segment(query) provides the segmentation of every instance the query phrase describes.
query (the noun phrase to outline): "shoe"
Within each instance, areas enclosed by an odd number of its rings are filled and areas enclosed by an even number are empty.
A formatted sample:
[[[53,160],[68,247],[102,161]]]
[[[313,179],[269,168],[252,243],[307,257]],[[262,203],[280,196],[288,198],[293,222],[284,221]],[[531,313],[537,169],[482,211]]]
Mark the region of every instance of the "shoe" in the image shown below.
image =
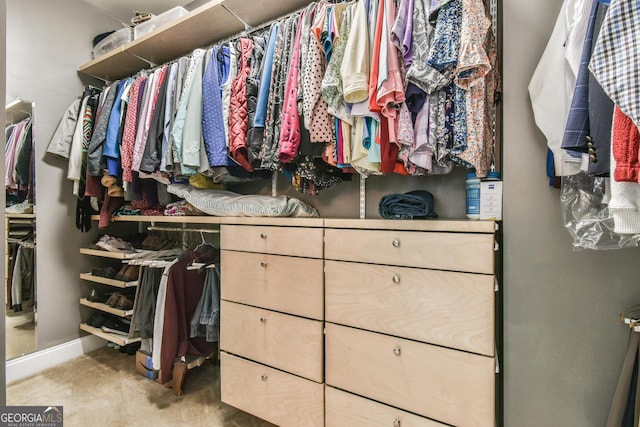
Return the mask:
[[[124,334],[128,333],[130,328],[130,322],[124,319],[113,316],[108,316],[102,326],[102,329],[107,332],[123,333]]]
[[[126,295],[121,295],[116,304],[115,308],[122,310],[126,310],[125,311],[133,309],[133,304],[134,306],[133,300]]]
[[[106,320],[106,316],[99,312],[94,312],[87,321],[88,325],[96,328],[100,328],[104,325]]]
[[[105,302],[105,304],[113,308],[115,308],[118,303],[118,302],[123,295],[121,293],[115,292],[108,297],[108,298]]]
[[[116,275],[115,279],[120,281],[124,281],[123,276],[123,275],[129,267],[129,265],[127,264],[123,264],[123,265],[120,269]]]
[[[123,281],[129,282],[138,280],[139,274],[139,266],[135,265],[130,265],[123,275]]]
[[[133,342],[135,343],[128,344],[126,347],[126,354],[131,356],[136,354],[136,352],[140,349],[141,345],[141,343],[139,342]]]
[[[95,289],[92,289],[90,294],[87,298],[88,301],[99,303],[104,303],[106,302],[108,298],[106,294],[98,289],[93,288]]]
[[[109,267],[99,268],[93,268],[92,271],[92,275],[95,276],[103,277],[113,279],[115,279],[118,273],[113,267],[107,266]]]

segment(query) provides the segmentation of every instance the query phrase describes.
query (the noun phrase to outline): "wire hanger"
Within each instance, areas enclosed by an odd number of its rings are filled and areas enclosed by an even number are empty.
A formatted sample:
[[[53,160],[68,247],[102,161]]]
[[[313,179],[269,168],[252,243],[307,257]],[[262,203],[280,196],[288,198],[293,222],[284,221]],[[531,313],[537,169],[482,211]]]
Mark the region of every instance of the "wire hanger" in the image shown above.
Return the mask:
[[[213,249],[217,249],[214,245],[206,241],[204,235],[203,231],[199,231],[201,239],[201,242],[192,250],[195,252],[204,247],[207,246],[211,247]]]

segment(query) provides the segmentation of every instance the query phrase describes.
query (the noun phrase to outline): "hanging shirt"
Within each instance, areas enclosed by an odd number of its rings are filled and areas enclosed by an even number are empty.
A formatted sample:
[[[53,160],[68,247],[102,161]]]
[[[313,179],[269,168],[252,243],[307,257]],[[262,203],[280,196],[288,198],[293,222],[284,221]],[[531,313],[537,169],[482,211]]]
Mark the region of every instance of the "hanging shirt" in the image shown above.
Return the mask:
[[[303,88],[303,108],[304,124],[309,133],[312,142],[320,142],[333,143],[335,138],[333,121],[329,115],[327,109],[327,105],[321,95],[321,90],[322,80],[326,69],[327,63],[323,47],[321,41],[321,34],[330,4],[318,3],[315,13],[315,17],[311,27],[312,33],[309,39],[309,44],[307,53],[308,58],[304,75]]]
[[[110,113],[105,142],[103,148],[103,155],[106,160],[107,169],[110,176],[120,176],[120,164],[119,160],[120,156],[119,148],[120,144],[118,137],[120,134],[120,130],[122,107],[122,95],[125,88],[129,81],[128,79],[123,79],[118,86],[113,107]]]
[[[88,175],[97,177],[102,175],[102,151],[104,142],[106,138],[107,128],[111,111],[116,97],[116,92],[121,80],[117,80],[109,86],[108,90],[103,91],[104,101],[99,111],[94,128],[88,151],[88,160],[87,171]]]
[[[229,142],[229,149],[231,157],[247,171],[252,171],[253,167],[249,161],[247,147],[247,134],[248,126],[246,80],[250,72],[250,65],[248,61],[253,45],[253,40],[246,38],[240,38],[240,59],[238,67],[238,73],[231,86],[229,126],[230,137]]]
[[[177,78],[179,63],[175,61],[170,67],[167,78],[167,89],[165,101],[164,129],[161,147],[160,160],[160,164],[159,168],[160,172],[168,172],[168,168],[167,166],[171,161],[170,136],[175,110],[175,98],[177,83]]]
[[[133,153],[135,144],[135,139],[137,131],[138,119],[138,113],[140,105],[139,100],[139,94],[141,89],[143,89],[143,84],[147,78],[142,76],[135,79],[131,86],[128,94],[129,96],[127,110],[125,115],[124,128],[122,139],[121,150],[122,180],[126,182],[132,182],[133,177],[132,172]]]
[[[360,0],[357,4],[347,41],[344,58],[340,66],[340,73],[342,77],[344,100],[349,103],[354,103],[366,101],[368,97],[368,92],[370,68],[371,63],[370,56],[367,15],[368,11],[366,6],[366,2]]]
[[[200,171],[208,169],[208,163],[203,149],[202,132],[202,78],[204,63],[204,51],[203,49],[196,62],[191,75],[192,80],[190,93],[187,102],[186,110],[184,118],[182,136],[182,174],[187,175],[194,175]],[[201,161],[204,157],[204,163]]]
[[[189,64],[189,67],[185,75],[185,80],[183,85],[174,123],[171,133],[173,140],[176,153],[183,173],[194,172],[193,169],[187,172],[182,164],[184,151],[183,150],[184,138],[183,134],[187,116],[187,112],[195,75],[200,68],[205,52],[203,49],[197,49],[193,51]],[[187,141],[187,147],[191,141]]]
[[[299,20],[293,47],[293,51],[288,72],[283,103],[282,118],[282,128],[280,133],[279,152],[279,160],[284,163],[292,161],[297,155],[301,140],[300,129],[300,115],[298,109],[298,80],[300,65],[300,55],[301,23],[304,16],[301,14]]]
[[[640,88],[637,82],[640,71],[640,64],[638,60],[640,56],[640,8],[637,1],[614,0],[610,4],[609,9],[604,19],[589,67],[594,76],[612,100],[636,125],[640,127]]]
[[[227,166],[227,148],[225,142],[226,139],[223,121],[221,85],[226,78],[226,74],[225,58],[228,59],[228,54],[219,46],[214,46],[211,52],[211,57],[205,71],[203,78],[203,96],[202,129],[208,162],[210,166]]]
[[[566,43],[576,18],[574,11],[582,11],[584,0],[565,0],[562,6],[551,36],[529,83],[528,88],[536,124],[545,136],[547,140],[547,145],[553,154],[555,169],[555,175],[560,176],[577,174],[580,169],[579,161],[571,158],[560,148],[568,114],[569,103],[575,83],[575,75],[566,59]]]
[[[79,184],[81,177],[82,168],[84,124],[82,120],[77,120],[72,139],[67,172],[67,179],[73,181],[73,194],[78,197]],[[81,115],[80,117],[84,117],[87,107],[89,96],[85,96],[82,100],[80,109]]]

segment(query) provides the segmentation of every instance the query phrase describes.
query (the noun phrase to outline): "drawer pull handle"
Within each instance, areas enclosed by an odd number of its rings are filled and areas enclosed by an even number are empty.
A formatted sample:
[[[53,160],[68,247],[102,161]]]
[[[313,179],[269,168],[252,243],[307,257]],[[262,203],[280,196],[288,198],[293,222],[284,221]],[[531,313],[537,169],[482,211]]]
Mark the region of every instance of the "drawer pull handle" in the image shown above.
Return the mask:
[[[398,239],[394,239],[392,243],[395,248],[396,246],[396,248],[400,246],[400,241]]]
[[[399,284],[400,282],[400,277],[398,275],[394,275],[393,277],[393,281],[395,284]]]
[[[262,374],[261,376],[261,380],[265,382],[266,382],[268,378],[267,375],[268,374]]]
[[[261,267],[265,267],[267,266],[267,262],[265,261],[261,261],[260,263]]]
[[[401,351],[400,347],[395,347],[393,350],[393,354],[397,356],[400,356],[401,355]]]
[[[260,317],[260,322],[262,323],[266,323],[267,319],[266,317]]]
[[[400,419],[396,418],[393,422],[393,427],[401,427],[401,423]]]
[[[265,233],[261,233],[260,235],[261,239],[265,239],[267,238],[267,234]]]

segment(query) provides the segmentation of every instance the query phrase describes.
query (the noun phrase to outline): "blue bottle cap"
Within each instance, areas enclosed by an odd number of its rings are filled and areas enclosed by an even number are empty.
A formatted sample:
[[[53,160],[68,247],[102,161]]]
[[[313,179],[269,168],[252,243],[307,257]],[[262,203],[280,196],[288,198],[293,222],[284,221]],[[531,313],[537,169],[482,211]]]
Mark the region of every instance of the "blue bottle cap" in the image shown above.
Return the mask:
[[[487,173],[486,178],[487,179],[499,180],[500,178],[500,172],[495,171],[491,171]]]

